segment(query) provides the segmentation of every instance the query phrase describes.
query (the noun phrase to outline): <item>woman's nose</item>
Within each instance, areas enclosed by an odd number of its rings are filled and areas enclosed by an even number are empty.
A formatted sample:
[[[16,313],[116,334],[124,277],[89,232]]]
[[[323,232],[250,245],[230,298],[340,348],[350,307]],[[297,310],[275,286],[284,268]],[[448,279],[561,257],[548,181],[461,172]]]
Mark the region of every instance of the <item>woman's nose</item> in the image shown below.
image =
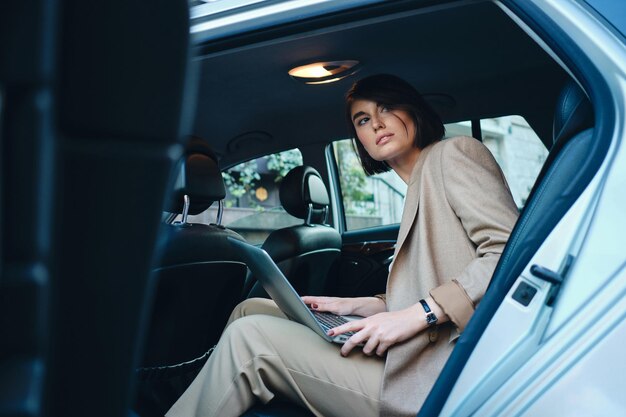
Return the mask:
[[[379,119],[378,117],[374,119],[372,125],[375,131],[379,130],[384,128],[385,126],[383,122],[380,118]]]

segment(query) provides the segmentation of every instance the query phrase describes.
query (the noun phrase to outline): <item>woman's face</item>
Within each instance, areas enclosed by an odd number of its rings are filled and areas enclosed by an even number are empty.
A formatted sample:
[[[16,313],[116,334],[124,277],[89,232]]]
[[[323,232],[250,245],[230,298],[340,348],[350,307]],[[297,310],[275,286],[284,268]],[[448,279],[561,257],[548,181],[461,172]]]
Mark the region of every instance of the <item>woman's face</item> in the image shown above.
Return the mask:
[[[393,166],[398,162],[409,158],[413,153],[420,151],[414,144],[416,129],[415,123],[405,110],[391,110],[384,106],[368,100],[355,100],[351,107],[351,117],[358,139],[372,158],[378,161],[385,161]]]

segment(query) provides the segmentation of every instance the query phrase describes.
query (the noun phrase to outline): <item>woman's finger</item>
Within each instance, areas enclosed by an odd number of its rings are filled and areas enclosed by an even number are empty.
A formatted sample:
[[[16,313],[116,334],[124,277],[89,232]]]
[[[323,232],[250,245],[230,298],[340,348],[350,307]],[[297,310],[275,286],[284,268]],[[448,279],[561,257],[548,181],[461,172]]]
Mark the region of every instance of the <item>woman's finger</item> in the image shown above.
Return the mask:
[[[351,351],[357,346],[369,338],[368,334],[364,330],[354,334],[342,345],[341,350],[341,356],[348,356]]]
[[[364,354],[368,355],[366,356],[371,356],[375,353],[377,353],[377,346],[378,348],[380,342],[378,338],[374,336],[368,338],[366,343],[365,344],[362,349]]]
[[[380,342],[377,347],[376,351],[376,355],[380,357],[381,357],[385,356],[387,351],[390,346],[390,343]]]
[[[361,320],[354,320],[331,329],[326,333],[330,336],[333,336],[348,332],[356,332],[361,330],[367,325],[366,318]]]
[[[328,301],[328,297],[314,296],[302,296],[301,298],[304,303],[308,305],[314,304],[327,302]]]

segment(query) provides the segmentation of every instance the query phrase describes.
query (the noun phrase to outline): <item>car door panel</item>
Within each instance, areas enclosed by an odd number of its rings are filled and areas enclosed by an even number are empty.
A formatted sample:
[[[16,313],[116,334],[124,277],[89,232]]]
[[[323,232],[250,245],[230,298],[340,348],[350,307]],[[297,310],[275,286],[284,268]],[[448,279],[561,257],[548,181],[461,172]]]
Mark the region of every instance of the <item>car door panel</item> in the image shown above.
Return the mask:
[[[343,241],[341,256],[331,272],[330,284],[327,293],[331,295],[347,297],[369,296],[385,292],[388,273],[390,264],[393,258],[399,225],[391,225],[345,232],[342,237]]]

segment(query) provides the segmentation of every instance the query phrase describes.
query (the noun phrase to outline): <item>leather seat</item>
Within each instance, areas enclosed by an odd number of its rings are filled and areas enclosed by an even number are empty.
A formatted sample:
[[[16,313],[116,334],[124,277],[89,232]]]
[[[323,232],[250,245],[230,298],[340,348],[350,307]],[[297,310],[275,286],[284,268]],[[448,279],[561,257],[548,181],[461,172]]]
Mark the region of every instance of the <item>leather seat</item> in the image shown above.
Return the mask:
[[[341,237],[337,230],[325,224],[328,211],[329,197],[326,187],[317,171],[309,166],[300,166],[293,169],[286,175],[281,183],[279,193],[281,204],[286,211],[293,216],[304,220],[303,224],[276,230],[269,235],[262,246],[277,264],[300,295],[322,295],[327,287],[327,275],[332,264],[339,257],[341,248]],[[262,286],[250,275],[246,283],[248,297],[268,297]]]
[[[588,184],[602,162],[608,145],[594,140],[594,118],[593,109],[585,94],[573,80],[569,80],[564,86],[558,99],[554,117],[553,146],[515,226],[494,273],[489,288],[457,344],[425,402],[418,416],[429,416],[438,415],[471,353],[499,306],[510,289],[545,239]]]
[[[247,269],[227,240],[228,236],[244,241],[240,235],[220,225],[221,209],[221,201],[225,196],[225,188],[215,155],[204,141],[194,138],[188,145],[168,211],[182,214],[182,221],[164,225],[160,238],[160,246],[158,251],[161,255],[153,277],[155,292],[153,309],[142,363],[143,367],[172,365],[199,357],[217,342],[231,311],[240,300]],[[199,224],[187,222],[187,216],[202,213],[216,201],[220,202],[220,207],[217,224]]]

